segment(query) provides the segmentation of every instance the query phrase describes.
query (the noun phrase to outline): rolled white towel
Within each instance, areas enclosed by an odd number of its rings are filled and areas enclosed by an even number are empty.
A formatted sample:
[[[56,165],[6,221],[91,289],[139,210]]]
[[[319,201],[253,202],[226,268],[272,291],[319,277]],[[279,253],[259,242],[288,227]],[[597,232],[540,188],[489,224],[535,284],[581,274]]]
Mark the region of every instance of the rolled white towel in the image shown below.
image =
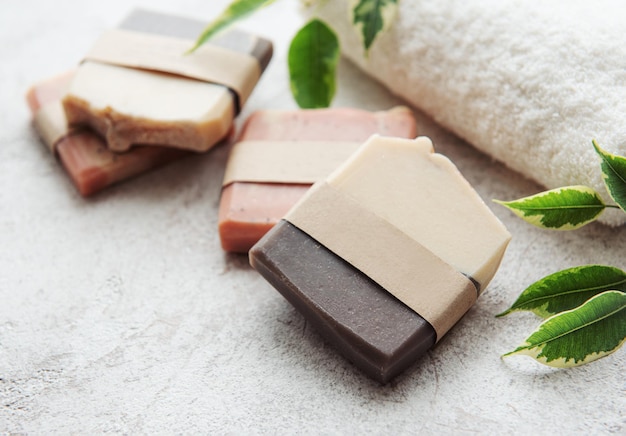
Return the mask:
[[[623,0],[438,0],[400,0],[398,14],[390,30],[379,38],[365,58],[359,35],[348,21],[349,0],[322,1],[310,11],[324,19],[339,35],[344,55],[391,90],[479,149],[550,189],[562,186],[584,184],[595,188],[607,202],[612,202],[603,185],[598,157],[592,147],[592,138],[611,153],[626,155],[626,9]],[[613,226],[626,222],[626,214],[610,208],[602,215],[600,221]]]

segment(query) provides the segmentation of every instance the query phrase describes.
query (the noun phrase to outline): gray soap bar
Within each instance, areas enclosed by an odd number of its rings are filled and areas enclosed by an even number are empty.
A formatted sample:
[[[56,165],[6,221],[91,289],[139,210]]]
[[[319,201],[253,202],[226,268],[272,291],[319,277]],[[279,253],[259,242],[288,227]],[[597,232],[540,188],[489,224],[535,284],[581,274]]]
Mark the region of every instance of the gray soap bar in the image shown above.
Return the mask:
[[[184,17],[142,9],[136,9],[129,14],[120,24],[118,28],[179,38],[185,38],[195,41],[207,25],[207,23]],[[263,73],[273,56],[273,44],[268,40],[249,33],[232,28],[220,33],[206,43],[217,46],[233,51],[250,55],[256,58]],[[239,96],[233,91],[237,113],[240,111]]]
[[[123,29],[189,39],[194,41],[201,33],[208,23],[193,19],[141,9],[135,9],[120,23],[119,28]],[[230,29],[211,39],[208,43],[242,53],[250,54],[258,60],[263,72],[272,58],[273,48],[270,41],[236,29]]]

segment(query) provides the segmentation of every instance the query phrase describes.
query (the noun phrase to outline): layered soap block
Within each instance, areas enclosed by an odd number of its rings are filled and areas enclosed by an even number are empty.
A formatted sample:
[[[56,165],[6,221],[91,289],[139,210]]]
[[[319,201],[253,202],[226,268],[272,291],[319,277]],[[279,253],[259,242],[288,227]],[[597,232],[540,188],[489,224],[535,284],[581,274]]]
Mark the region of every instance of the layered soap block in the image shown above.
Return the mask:
[[[60,101],[73,77],[72,71],[35,84],[28,92],[27,99],[29,107],[35,118],[34,123],[43,141],[56,155],[80,194],[84,196],[90,196],[115,183],[137,175],[192,154],[188,151],[162,147],[138,146],[126,153],[118,154],[110,151],[104,139],[88,128],[68,128]]]
[[[414,138],[416,134],[416,121],[411,111],[405,107],[396,107],[386,111],[372,112],[358,109],[342,108],[299,110],[263,110],[253,113],[245,123],[237,143],[232,148],[226,168],[219,208],[219,234],[222,247],[225,251],[245,253],[302,197],[313,183],[324,178],[351,155],[362,143],[373,134],[407,138]]]
[[[135,120],[126,124],[126,128],[117,131],[134,131],[127,139],[134,135],[139,144],[124,153],[113,152],[107,140],[107,127],[93,128],[107,117],[100,118],[95,114],[87,115],[94,118],[88,122],[74,120],[75,126],[68,126],[67,116],[62,101],[72,87],[105,88],[103,82],[109,80],[116,89],[110,93],[113,98],[125,99],[126,93],[137,92],[139,88],[151,95],[150,100],[130,98],[127,104],[138,106],[137,111],[149,101],[152,110],[159,111],[162,106],[153,102],[160,97],[161,88],[154,88],[155,82],[148,80],[144,81],[120,83],[121,78],[114,75],[110,77],[90,70],[95,67],[109,68],[109,65],[85,61],[79,68],[36,84],[27,92],[27,101],[33,114],[34,124],[45,144],[56,154],[80,193],[84,196],[89,196],[112,184],[194,153],[165,144],[142,145],[142,140],[135,135],[153,135],[155,125],[161,125],[157,130],[160,139],[168,143],[171,136],[180,137],[177,121],[169,124],[149,117],[144,120]],[[204,23],[180,17],[143,10],[137,10],[129,15],[120,25],[120,29],[143,35],[157,35],[191,41],[204,28]],[[226,116],[217,118],[217,127],[213,128],[212,120],[198,130],[204,144],[215,144],[232,132],[232,116],[242,103],[236,93],[223,85],[208,84],[198,81],[202,86],[209,87],[218,97],[213,100],[194,100],[194,110],[212,113],[216,110]],[[267,40],[233,29],[212,41],[212,45],[221,49],[254,59],[261,71],[265,69],[272,57],[272,45]],[[184,118],[186,104],[168,104],[171,118]],[[133,68],[113,68],[117,72],[123,71],[136,72]],[[164,74],[154,73],[147,76],[157,80]],[[176,79],[169,91],[177,95]],[[130,143],[126,139],[124,145],[116,148],[125,149]],[[109,135],[108,139],[116,141],[117,135]],[[254,80],[248,84],[251,88],[256,84]],[[174,59],[183,56],[181,51]]]
[[[166,26],[183,28],[183,35],[155,33],[131,27],[137,20],[130,20],[119,28],[105,32],[91,49],[78,69],[62,102],[69,125],[87,125],[104,137],[110,149],[117,152],[126,151],[134,144],[167,146],[197,151],[206,151],[226,136],[230,129],[234,118],[248,98],[266,65],[271,46],[268,41],[250,36],[247,41],[237,36],[231,37],[244,44],[236,50],[215,44],[205,44],[192,53],[185,54],[195,41],[185,37],[191,22],[182,18],[177,24],[168,16]],[[202,26],[195,25],[195,29],[200,33]],[[159,15],[154,15],[154,19],[161,19]]]
[[[346,357],[371,377],[383,383],[402,372],[444,336],[469,309],[495,275],[511,236],[449,159],[434,152],[431,141],[423,136],[414,140],[383,137],[374,135],[325,180],[317,182],[291,210],[249,251],[250,263]]]

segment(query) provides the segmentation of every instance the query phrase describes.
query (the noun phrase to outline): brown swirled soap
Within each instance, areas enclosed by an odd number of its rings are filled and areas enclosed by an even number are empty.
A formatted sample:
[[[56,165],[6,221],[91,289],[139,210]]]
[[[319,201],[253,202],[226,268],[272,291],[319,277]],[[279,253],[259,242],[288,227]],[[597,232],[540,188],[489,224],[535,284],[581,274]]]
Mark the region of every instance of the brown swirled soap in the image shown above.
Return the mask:
[[[423,137],[413,140],[373,136],[324,181],[317,182],[274,228],[267,233],[250,251],[250,263],[289,301],[346,357],[371,377],[383,383],[402,372],[437,342],[468,310],[495,274],[511,236],[449,159],[434,152],[430,139]]]

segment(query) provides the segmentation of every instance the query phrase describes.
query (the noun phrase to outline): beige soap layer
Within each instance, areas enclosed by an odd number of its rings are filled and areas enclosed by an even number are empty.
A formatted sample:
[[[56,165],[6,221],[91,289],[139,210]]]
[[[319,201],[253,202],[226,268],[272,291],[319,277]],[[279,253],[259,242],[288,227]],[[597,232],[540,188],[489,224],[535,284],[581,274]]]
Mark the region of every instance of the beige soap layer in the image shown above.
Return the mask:
[[[226,136],[230,129],[235,115],[232,95],[228,89],[222,86],[163,73],[133,69],[94,62],[85,62],[80,66],[63,102],[69,125],[88,125],[105,137],[110,149],[119,152],[128,150],[133,144],[160,145],[198,151],[206,151]]]
[[[427,138],[422,137],[415,140],[409,140],[374,136],[327,179],[327,183],[357,201],[361,206],[383,218],[456,269],[472,278],[484,289],[495,274],[511,236],[503,225],[493,214],[451,161],[442,155],[434,153],[432,142]],[[391,189],[380,189],[380,183],[390,184]]]

